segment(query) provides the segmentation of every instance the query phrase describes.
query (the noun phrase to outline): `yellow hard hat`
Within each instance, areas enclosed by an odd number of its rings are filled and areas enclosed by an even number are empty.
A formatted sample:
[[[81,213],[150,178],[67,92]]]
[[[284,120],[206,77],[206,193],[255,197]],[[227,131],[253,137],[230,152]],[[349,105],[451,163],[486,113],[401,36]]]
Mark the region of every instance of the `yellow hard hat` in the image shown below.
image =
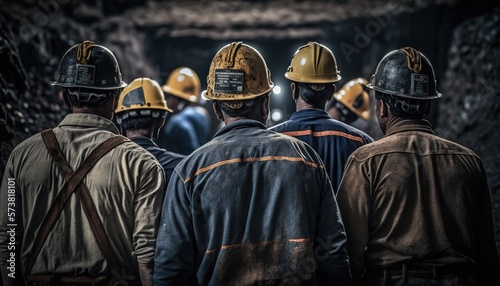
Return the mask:
[[[127,111],[152,109],[161,110],[172,112],[172,110],[168,107],[163,93],[158,82],[145,77],[141,77],[134,80],[124,88],[120,95],[115,113],[119,113]]]
[[[340,102],[359,117],[365,120],[368,120],[370,116],[370,99],[368,93],[363,89],[367,86],[368,82],[365,78],[358,78],[350,81],[345,84],[339,91],[334,94],[334,99]]]
[[[316,42],[309,42],[308,44],[301,47],[296,51],[286,72],[285,77],[290,80],[303,83],[330,83],[338,81],[341,79],[340,72],[337,68],[336,58],[330,49],[323,45]]]
[[[162,90],[166,93],[168,93],[188,101],[194,103],[199,101],[201,85],[200,80],[197,74],[193,69],[186,67],[179,67],[172,71],[168,77],[165,84],[162,86]]]
[[[234,42],[225,46],[216,53],[211,63],[207,80],[207,88],[202,95],[205,98],[213,100],[246,100],[258,97],[270,92],[273,86],[270,76],[270,72],[264,59],[258,51],[254,48],[241,42]]]

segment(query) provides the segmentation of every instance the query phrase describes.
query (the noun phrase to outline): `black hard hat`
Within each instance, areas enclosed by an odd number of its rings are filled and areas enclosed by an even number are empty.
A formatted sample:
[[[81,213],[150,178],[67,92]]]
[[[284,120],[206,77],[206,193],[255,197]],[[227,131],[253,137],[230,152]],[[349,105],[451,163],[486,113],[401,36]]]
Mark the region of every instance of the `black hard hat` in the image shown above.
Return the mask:
[[[436,81],[434,71],[430,62],[422,53],[415,49],[410,47],[406,47],[388,53],[379,63],[374,74],[371,78],[370,83],[368,87],[377,91],[401,97],[426,100],[437,99],[443,95],[436,90]]]
[[[86,88],[102,90],[111,90],[125,87],[127,84],[122,81],[122,76],[120,72],[119,65],[115,57],[111,51],[105,47],[90,41],[84,41],[83,43],[73,46],[64,54],[60,62],[58,71],[59,75],[57,80],[52,85],[64,88]]]

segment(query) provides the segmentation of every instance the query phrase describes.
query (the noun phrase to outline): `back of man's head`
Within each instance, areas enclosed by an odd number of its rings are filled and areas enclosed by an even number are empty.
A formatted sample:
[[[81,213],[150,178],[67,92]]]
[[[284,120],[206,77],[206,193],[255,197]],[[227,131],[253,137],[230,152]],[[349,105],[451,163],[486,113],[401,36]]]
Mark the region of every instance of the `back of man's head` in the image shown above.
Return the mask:
[[[437,85],[433,68],[430,62],[422,53],[415,49],[410,47],[405,47],[388,53],[379,63],[368,87],[375,90],[375,95],[376,99],[384,101],[389,107],[392,113],[396,116],[404,118],[421,118],[429,112],[431,104],[431,100],[440,98],[441,94],[435,89]]]
[[[90,41],[84,41],[84,42],[73,46],[64,54],[60,62],[58,70],[58,78],[52,85],[59,87],[63,90],[64,99],[67,105],[72,108],[87,108],[90,110],[101,107],[111,99],[118,95],[121,89],[127,85],[122,80],[118,62],[112,52],[104,46],[98,45]]]
[[[309,43],[300,47],[293,56],[290,64],[285,74],[286,78],[298,84],[299,94],[303,101],[317,108],[324,108],[326,101],[330,99],[334,91],[333,83],[339,81],[341,78],[337,65],[336,59],[332,51],[324,45],[314,42]]]
[[[146,77],[142,77],[134,80],[124,88],[120,95],[115,112],[118,124],[126,131],[132,131],[149,129],[152,125],[153,126],[158,118],[165,118],[167,112],[173,112],[168,106],[163,93],[158,82]],[[162,126],[156,126],[157,129]]]
[[[334,86],[331,84],[313,84],[299,83],[297,82],[296,84],[299,90],[299,95],[302,100],[308,104],[317,108],[323,109],[327,101],[331,98],[334,91]]]
[[[263,97],[270,94],[273,86],[270,76],[270,72],[264,59],[256,49],[240,42],[233,42],[219,50],[212,60],[207,81],[207,89],[202,94],[203,97],[214,101],[224,113],[231,117],[245,117],[255,119],[254,111],[259,107]]]

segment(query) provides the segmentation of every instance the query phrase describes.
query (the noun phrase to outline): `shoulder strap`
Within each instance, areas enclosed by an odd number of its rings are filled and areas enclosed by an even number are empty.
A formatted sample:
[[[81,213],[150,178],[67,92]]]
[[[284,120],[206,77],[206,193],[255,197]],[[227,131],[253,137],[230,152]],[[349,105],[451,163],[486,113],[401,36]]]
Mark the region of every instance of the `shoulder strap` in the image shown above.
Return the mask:
[[[85,185],[80,183],[86,175],[92,168],[98,160],[115,147],[129,140],[122,136],[116,136],[107,140],[97,147],[85,160],[75,173],[68,163],[63,154],[52,130],[50,129],[42,132],[41,135],[48,150],[60,169],[66,181],[61,192],[57,196],[43,221],[39,231],[35,239],[26,270],[29,275],[42,247],[56,220],[59,216],[65,204],[71,195],[76,190],[77,195],[79,195],[81,202],[100,248],[111,267],[112,273],[119,281],[121,277],[118,266],[118,261],[111,247],[103,226],[97,214],[96,208]]]

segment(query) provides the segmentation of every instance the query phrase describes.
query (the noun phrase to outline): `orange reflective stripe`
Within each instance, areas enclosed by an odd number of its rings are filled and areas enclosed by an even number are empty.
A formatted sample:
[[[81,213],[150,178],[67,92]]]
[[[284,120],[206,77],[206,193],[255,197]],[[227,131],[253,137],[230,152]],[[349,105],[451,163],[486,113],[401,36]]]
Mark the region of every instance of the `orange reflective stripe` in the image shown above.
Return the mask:
[[[275,241],[268,241],[255,243],[237,244],[224,245],[222,246],[218,249],[210,249],[205,252],[207,254],[213,253],[218,251],[221,250],[232,248],[240,246],[256,245],[263,244],[278,243],[283,241],[285,240],[279,240]],[[287,241],[291,243],[309,243],[309,238],[298,238],[294,239],[288,239]]]
[[[287,241],[294,243],[305,243],[309,242],[309,239],[307,238],[300,238],[296,239],[290,239]]]
[[[195,172],[194,175],[188,177],[184,180],[184,184],[190,181],[194,177],[200,174],[221,166],[224,165],[235,163],[259,162],[268,161],[285,161],[302,162],[307,165],[311,167],[318,168],[322,168],[322,166],[315,163],[306,161],[304,158],[300,157],[276,156],[266,156],[264,157],[238,158],[221,161],[206,167],[200,169]]]
[[[359,141],[359,142],[363,144],[364,142],[363,138],[338,131],[328,131],[314,132],[311,130],[303,130],[299,131],[295,131],[283,132],[281,133],[284,134],[294,137],[300,136],[311,135],[316,137],[331,136],[339,136],[347,138],[351,140]]]

